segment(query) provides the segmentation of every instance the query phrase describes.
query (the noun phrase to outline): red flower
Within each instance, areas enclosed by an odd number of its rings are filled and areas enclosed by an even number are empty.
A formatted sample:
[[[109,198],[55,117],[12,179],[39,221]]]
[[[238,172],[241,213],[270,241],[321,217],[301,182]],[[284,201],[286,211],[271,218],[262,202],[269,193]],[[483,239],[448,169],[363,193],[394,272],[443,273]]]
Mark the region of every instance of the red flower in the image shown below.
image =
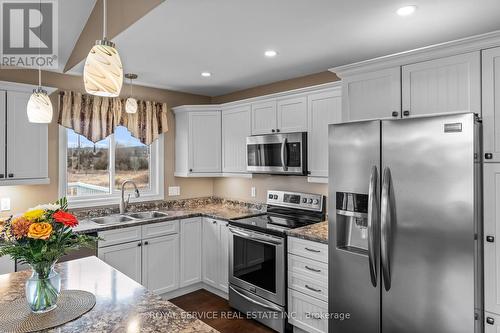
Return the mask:
[[[63,224],[66,226],[70,227],[74,227],[78,225],[78,221],[76,217],[73,215],[69,213],[59,210],[52,215],[55,221]]]

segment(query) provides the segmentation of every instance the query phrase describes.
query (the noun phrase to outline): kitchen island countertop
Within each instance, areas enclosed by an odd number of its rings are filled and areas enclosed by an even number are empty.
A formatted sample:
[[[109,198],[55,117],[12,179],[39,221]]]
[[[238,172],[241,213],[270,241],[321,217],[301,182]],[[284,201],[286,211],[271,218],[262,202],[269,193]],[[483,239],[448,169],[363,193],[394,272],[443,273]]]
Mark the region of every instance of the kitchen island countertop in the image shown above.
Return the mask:
[[[168,301],[162,299],[149,291],[131,279],[95,257],[89,257],[62,263],[56,266],[56,270],[62,275],[62,290],[78,289],[93,293],[96,297],[96,304],[93,309],[75,320],[44,332],[77,332],[81,333],[114,332],[154,332],[177,333],[185,332],[214,333],[219,332]],[[0,275],[0,304],[4,305],[24,296],[24,283],[30,275],[29,271]]]

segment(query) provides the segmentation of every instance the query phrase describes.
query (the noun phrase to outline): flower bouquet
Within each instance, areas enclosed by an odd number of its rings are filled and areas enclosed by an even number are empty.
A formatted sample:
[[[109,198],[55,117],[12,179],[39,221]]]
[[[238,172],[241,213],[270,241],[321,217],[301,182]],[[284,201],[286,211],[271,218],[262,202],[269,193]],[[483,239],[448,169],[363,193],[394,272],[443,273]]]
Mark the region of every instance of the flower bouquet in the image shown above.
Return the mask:
[[[36,313],[48,312],[55,308],[61,287],[60,275],[54,269],[55,263],[64,255],[70,251],[83,247],[93,247],[95,243],[95,237],[74,233],[72,229],[79,224],[75,216],[67,212],[67,198],[61,198],[56,203],[36,206],[19,216],[8,219],[0,229],[0,256],[8,255],[19,262],[29,264],[33,273],[26,283],[26,297],[31,310]]]

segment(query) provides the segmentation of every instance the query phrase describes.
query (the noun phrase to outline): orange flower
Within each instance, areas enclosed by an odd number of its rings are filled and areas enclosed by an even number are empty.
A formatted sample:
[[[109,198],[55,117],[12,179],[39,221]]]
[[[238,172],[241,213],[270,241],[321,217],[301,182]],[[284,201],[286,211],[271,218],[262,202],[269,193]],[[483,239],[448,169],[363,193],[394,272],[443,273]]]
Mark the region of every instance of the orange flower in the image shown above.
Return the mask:
[[[52,228],[51,224],[43,222],[41,223],[34,223],[29,226],[28,237],[35,239],[41,239],[46,240],[50,237],[52,232]]]
[[[28,234],[29,228],[32,223],[23,217],[19,217],[15,219],[14,219],[11,224],[11,231],[13,235],[16,239],[19,239],[26,236]]]

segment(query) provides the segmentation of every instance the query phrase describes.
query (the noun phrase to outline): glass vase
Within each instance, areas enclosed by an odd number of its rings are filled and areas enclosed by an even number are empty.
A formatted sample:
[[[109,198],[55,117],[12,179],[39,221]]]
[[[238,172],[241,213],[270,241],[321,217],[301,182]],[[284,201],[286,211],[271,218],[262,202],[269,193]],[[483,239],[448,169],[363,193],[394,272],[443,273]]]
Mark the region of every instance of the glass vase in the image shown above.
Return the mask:
[[[32,312],[37,313],[43,313],[51,311],[57,307],[57,301],[60,294],[61,286],[61,279],[59,274],[54,269],[55,262],[41,262],[43,263],[30,264],[32,271],[31,277],[26,281],[25,290],[28,304]]]

